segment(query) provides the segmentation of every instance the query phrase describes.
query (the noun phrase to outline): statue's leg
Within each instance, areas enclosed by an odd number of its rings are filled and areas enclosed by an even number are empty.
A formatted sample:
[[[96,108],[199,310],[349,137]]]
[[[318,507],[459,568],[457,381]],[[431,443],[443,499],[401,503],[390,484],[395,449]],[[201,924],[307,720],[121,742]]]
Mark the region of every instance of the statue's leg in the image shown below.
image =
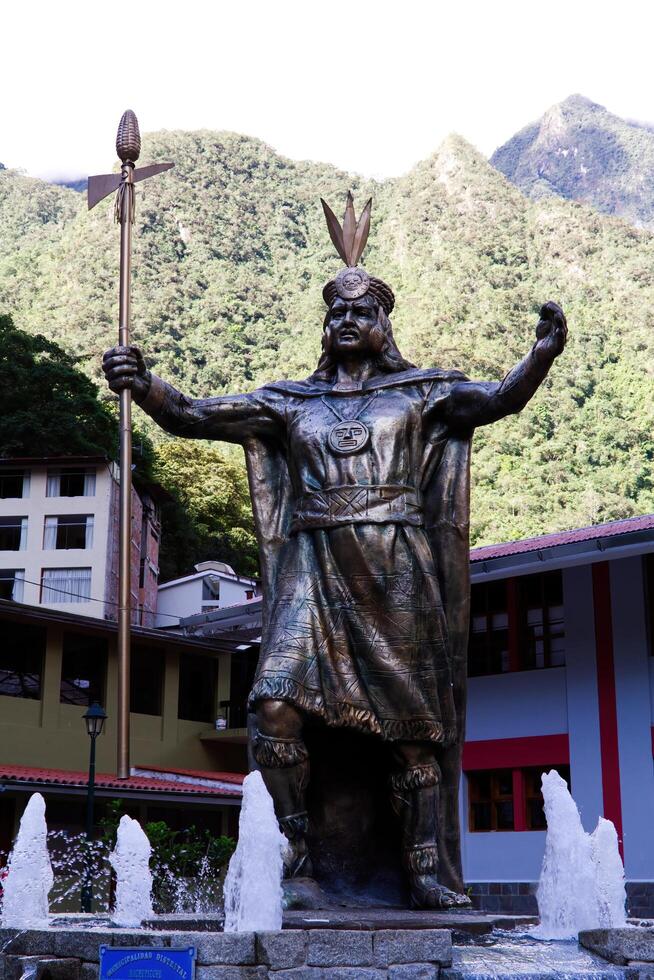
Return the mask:
[[[292,704],[277,700],[262,700],[257,705],[256,710],[258,734],[253,746],[253,755],[260,769],[266,786],[272,797],[280,828],[289,841],[290,846],[285,865],[285,873],[287,877],[312,875],[306,839],[308,828],[308,817],[306,807],[306,789],[309,779],[309,762],[308,753],[302,737],[304,717]]]
[[[391,800],[393,808],[401,821],[403,861],[409,877],[412,903],[418,907],[443,908],[470,904],[468,897],[453,892],[438,882],[438,828],[440,772],[433,749],[428,743],[412,742],[396,742],[393,747],[395,760],[399,770],[391,776]]]

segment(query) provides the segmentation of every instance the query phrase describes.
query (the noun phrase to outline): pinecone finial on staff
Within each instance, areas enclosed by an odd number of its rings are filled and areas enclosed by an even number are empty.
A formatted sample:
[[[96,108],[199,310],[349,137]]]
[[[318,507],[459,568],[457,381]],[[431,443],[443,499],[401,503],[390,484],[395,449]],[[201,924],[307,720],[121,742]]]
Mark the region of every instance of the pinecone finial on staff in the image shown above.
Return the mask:
[[[116,140],[116,151],[118,156],[122,163],[129,161],[134,162],[139,158],[141,147],[141,140],[138,123],[135,113],[131,110],[127,110],[122,116],[118,128]]]

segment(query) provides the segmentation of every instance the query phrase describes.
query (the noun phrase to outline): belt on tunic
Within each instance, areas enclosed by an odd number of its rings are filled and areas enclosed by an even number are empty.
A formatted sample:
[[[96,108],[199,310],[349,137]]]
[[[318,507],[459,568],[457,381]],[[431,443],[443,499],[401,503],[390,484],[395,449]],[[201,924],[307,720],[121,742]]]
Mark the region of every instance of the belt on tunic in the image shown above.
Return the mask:
[[[403,485],[366,485],[337,486],[304,493],[298,500],[292,519],[290,533],[318,528],[327,528],[354,523],[398,523],[419,526],[424,524],[421,493],[415,488]]]

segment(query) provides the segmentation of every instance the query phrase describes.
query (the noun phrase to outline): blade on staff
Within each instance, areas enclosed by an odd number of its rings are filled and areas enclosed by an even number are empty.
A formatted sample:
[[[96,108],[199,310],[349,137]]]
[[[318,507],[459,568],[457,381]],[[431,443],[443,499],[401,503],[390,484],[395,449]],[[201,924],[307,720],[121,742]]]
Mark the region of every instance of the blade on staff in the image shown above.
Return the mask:
[[[118,778],[128,778],[130,774],[130,638],[131,612],[131,495],[132,491],[131,390],[127,386],[120,391],[120,432],[119,575],[117,774]],[[135,163],[140,156],[141,142],[138,121],[133,111],[129,110],[123,114],[119,124],[116,140],[116,151],[121,163],[121,173],[91,176],[88,181],[88,208],[92,208],[112,192],[116,190],[115,217],[120,224],[119,344],[126,347],[130,345],[131,283],[131,242],[135,211],[135,183],[174,167],[172,163],[161,163],[135,169]]]

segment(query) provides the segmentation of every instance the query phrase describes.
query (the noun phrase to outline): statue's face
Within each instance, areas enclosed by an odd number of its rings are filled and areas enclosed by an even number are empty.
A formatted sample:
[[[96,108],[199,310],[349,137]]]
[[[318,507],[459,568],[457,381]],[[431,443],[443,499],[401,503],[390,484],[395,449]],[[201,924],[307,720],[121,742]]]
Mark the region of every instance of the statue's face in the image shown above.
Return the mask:
[[[364,355],[375,351],[374,339],[371,344],[371,334],[378,321],[378,302],[371,296],[367,294],[357,299],[347,300],[337,297],[330,309],[329,316],[325,329],[327,346],[333,355],[359,354]]]

